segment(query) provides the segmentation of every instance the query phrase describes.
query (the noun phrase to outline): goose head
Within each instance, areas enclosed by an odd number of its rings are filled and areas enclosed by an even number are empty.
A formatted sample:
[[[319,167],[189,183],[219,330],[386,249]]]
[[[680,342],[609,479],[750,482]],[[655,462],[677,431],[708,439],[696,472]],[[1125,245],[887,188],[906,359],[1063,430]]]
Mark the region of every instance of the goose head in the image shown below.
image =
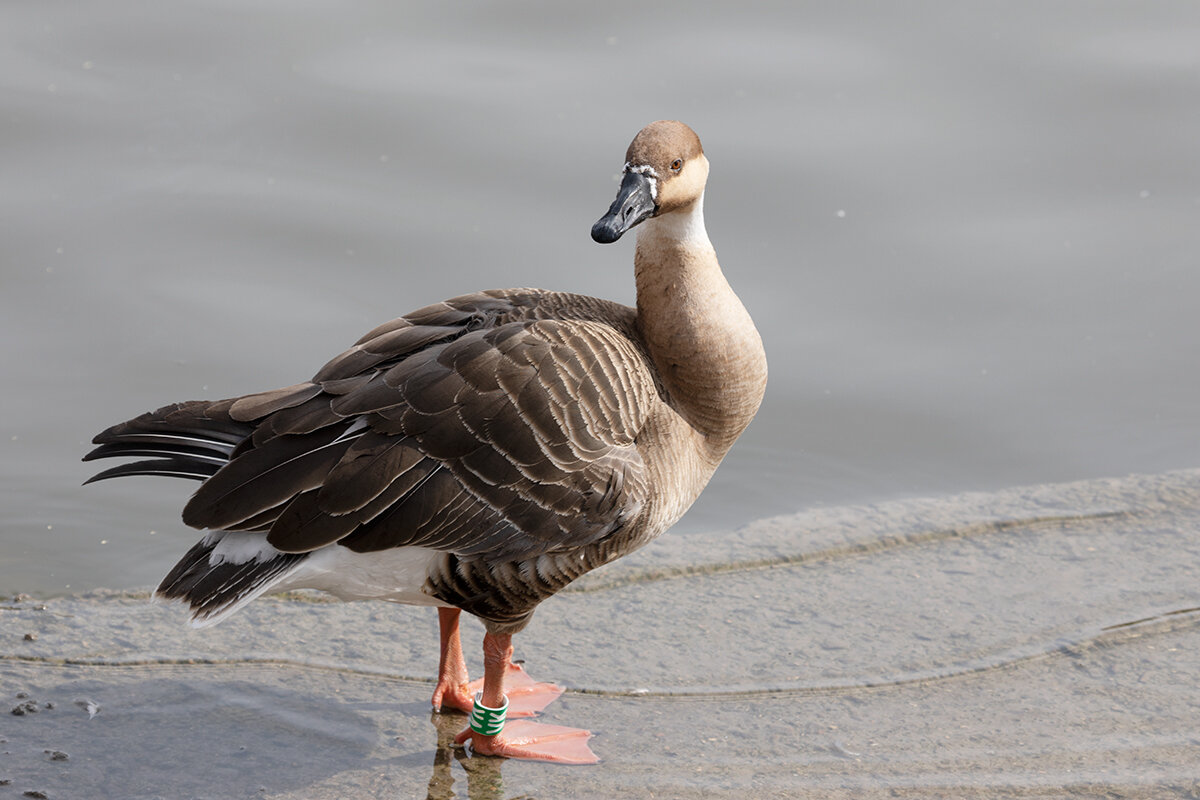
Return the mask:
[[[627,150],[622,180],[616,198],[607,212],[591,229],[592,238],[599,243],[613,243],[632,228],[645,220],[690,209],[702,199],[709,168],[699,137],[686,124],[676,121],[657,121],[648,125],[637,134]]]

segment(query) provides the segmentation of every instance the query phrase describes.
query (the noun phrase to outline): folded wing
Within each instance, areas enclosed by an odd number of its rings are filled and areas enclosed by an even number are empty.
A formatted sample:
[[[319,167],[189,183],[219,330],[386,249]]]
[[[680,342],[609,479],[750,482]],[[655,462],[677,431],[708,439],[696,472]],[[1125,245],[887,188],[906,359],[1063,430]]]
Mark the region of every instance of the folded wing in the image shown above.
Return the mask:
[[[245,426],[252,431],[230,452],[230,460],[203,483],[184,510],[184,521],[197,528],[265,531],[271,545],[285,552],[305,552],[336,542],[360,552],[415,545],[489,559],[520,559],[582,547],[617,531],[639,512],[648,493],[644,466],[635,441],[658,394],[643,354],[630,335],[632,311],[615,306],[607,315],[581,314],[559,318],[523,318],[521,299],[484,293],[433,306],[376,329],[323,368],[311,382],[211,405],[209,414],[223,430]],[[527,305],[547,317],[545,300]]]

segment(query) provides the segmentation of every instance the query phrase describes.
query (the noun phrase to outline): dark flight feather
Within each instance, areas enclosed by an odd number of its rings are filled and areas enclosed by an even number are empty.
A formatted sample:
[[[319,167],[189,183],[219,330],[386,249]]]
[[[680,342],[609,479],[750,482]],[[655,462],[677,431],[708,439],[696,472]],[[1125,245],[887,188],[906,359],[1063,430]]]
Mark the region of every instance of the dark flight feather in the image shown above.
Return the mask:
[[[135,474],[177,474],[206,480],[183,510],[186,524],[217,530],[259,530],[285,555],[296,555],[336,542],[360,552],[415,545],[497,564],[594,545],[624,528],[645,504],[650,489],[636,441],[657,390],[646,355],[634,344],[633,309],[588,298],[523,290],[476,293],[433,305],[376,328],[318,372],[312,382],[224,401],[179,403],[101,433],[91,457],[152,454],[163,458],[119,466],[96,478]],[[175,591],[228,599],[232,590],[205,583],[198,555],[169,582]],[[251,580],[224,564],[221,587]]]
[[[275,438],[262,447],[249,450],[234,459],[200,487],[186,505],[183,512],[184,522],[193,527],[220,530],[235,525],[302,492],[319,487],[326,476],[353,441],[336,439],[342,432],[342,427],[330,427],[310,434]]]

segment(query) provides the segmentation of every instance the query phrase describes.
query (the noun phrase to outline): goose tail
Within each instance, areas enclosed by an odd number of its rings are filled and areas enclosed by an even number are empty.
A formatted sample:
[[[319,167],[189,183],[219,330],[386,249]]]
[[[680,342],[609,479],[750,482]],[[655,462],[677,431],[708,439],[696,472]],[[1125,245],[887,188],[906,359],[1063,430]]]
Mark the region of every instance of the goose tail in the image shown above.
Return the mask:
[[[205,536],[184,555],[156,589],[154,599],[161,602],[182,602],[190,608],[192,627],[205,627],[218,623],[254,599],[273,590],[278,592],[308,557],[310,553],[284,553],[272,547],[261,533],[214,531]]]
[[[91,477],[86,483],[132,475],[163,475],[204,481],[215,473],[231,459],[236,449],[253,431],[253,424],[233,419],[229,414],[230,401],[192,401],[167,406],[111,427],[96,436],[92,442],[98,446],[83,457],[84,461],[113,457],[132,457],[145,456],[149,458],[109,468]]]

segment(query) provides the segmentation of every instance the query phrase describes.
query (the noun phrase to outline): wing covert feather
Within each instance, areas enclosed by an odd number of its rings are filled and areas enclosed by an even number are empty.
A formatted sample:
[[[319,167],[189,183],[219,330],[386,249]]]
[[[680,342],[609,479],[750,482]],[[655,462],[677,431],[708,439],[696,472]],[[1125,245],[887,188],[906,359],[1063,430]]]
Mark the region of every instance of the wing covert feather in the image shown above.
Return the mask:
[[[614,319],[546,318],[548,305],[529,298],[480,293],[430,306],[376,328],[318,372],[312,382],[237,400],[232,411],[240,419],[256,419],[255,435],[240,446],[234,460],[202,487],[186,511],[189,523],[208,527],[274,518],[268,540],[282,551],[302,552],[336,541],[361,552],[416,544],[468,556],[504,559],[567,551],[601,539],[629,522],[648,499],[645,468],[635,442],[658,396],[646,355],[632,339],[629,310],[605,306]]]

